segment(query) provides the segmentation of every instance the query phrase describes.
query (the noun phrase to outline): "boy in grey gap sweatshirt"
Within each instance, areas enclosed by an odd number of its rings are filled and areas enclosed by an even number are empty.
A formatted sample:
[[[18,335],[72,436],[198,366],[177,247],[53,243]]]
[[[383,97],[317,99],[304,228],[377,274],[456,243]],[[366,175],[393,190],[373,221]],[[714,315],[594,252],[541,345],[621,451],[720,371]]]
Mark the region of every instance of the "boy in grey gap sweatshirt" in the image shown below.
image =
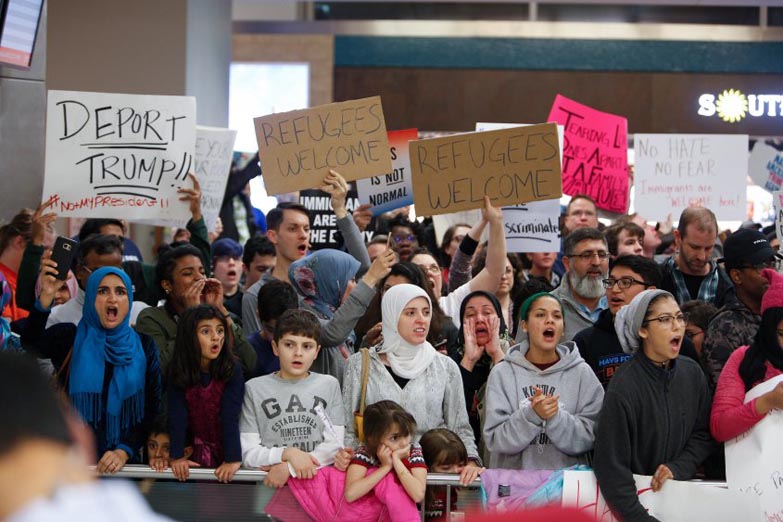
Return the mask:
[[[245,384],[245,396],[240,423],[240,437],[242,449],[242,459],[244,467],[270,469],[266,484],[281,488],[290,476],[312,478],[315,468],[332,464],[336,454],[343,446],[345,418],[341,393],[337,378],[308,371],[319,352],[320,327],[317,318],[307,310],[287,310],[278,320],[273,348],[280,361],[280,371],[250,380]],[[324,410],[332,426],[326,426],[316,410],[320,406]]]
[[[604,394],[602,386],[591,369],[581,357],[575,344],[570,341],[557,346],[558,362],[543,371],[525,358],[529,344],[526,340],[510,349],[504,360],[493,368],[489,376],[486,395],[486,419],[484,427],[484,440],[491,453],[488,467],[511,469],[558,469],[580,463],[586,463],[585,454],[593,448],[595,427],[601,408]],[[536,386],[547,395],[559,395],[559,408],[554,417],[547,421],[542,420],[533,409],[530,401],[535,395]]]

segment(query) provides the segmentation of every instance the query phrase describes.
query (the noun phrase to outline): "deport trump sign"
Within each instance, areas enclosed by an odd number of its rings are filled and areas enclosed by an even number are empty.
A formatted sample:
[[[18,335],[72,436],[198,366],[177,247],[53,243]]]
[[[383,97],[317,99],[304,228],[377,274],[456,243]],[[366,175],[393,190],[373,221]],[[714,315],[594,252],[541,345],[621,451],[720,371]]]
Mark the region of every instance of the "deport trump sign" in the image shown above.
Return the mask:
[[[177,188],[193,186],[187,175],[192,170],[196,137],[196,101],[191,97],[136,95],[65,91],[49,91],[47,109],[46,156],[43,200],[52,202],[52,210],[63,216],[88,217],[109,217],[133,219],[154,218],[187,220],[190,214],[187,203],[178,200]]]

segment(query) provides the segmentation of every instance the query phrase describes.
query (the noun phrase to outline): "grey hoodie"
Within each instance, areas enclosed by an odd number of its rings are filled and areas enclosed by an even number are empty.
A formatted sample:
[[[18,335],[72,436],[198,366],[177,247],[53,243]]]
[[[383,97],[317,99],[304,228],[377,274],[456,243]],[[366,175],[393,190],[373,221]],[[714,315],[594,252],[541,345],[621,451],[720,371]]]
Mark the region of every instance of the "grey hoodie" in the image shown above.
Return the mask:
[[[510,349],[502,362],[494,367],[489,376],[486,395],[486,417],[483,434],[486,445],[491,453],[489,468],[524,469],[558,469],[586,461],[584,454],[593,448],[595,427],[602,405],[604,391],[593,371],[581,357],[575,344],[570,341],[556,346],[560,361],[542,371],[524,357],[529,347],[525,340]],[[548,421],[542,420],[531,407],[530,400],[535,394],[534,387],[541,388],[546,395],[560,395],[558,412]]]

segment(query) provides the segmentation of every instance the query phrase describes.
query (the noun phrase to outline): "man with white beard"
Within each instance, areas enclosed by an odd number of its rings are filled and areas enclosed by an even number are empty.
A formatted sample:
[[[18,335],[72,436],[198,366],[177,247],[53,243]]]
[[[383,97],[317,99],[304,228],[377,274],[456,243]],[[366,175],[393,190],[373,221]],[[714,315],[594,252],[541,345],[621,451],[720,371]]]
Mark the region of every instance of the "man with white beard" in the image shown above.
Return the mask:
[[[564,334],[561,342],[572,340],[577,333],[595,323],[602,311],[609,308],[602,280],[608,277],[608,266],[609,254],[604,234],[595,228],[581,228],[570,233],[565,240],[563,261],[566,271],[560,286],[551,293],[561,300],[564,310]]]

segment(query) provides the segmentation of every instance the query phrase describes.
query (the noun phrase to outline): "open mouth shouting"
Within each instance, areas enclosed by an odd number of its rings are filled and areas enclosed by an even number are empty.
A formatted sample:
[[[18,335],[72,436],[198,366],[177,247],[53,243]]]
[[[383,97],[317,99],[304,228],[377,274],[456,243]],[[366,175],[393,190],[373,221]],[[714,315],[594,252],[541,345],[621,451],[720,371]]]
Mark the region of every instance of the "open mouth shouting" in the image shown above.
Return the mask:
[[[489,341],[490,335],[487,325],[483,323],[477,323],[475,327],[475,334],[476,340],[479,346],[485,345]]]
[[[542,333],[543,339],[547,343],[557,342],[556,335],[556,329],[553,327],[546,327]]]
[[[117,306],[108,306],[106,309],[106,318],[108,322],[113,324],[118,322],[119,312]]]
[[[297,246],[297,251],[300,257],[304,257],[306,255],[307,251],[307,243],[302,243]]]
[[[675,355],[678,354],[681,346],[682,340],[682,336],[676,335],[677,336],[673,336],[670,340],[670,344],[672,349],[672,351]]]

